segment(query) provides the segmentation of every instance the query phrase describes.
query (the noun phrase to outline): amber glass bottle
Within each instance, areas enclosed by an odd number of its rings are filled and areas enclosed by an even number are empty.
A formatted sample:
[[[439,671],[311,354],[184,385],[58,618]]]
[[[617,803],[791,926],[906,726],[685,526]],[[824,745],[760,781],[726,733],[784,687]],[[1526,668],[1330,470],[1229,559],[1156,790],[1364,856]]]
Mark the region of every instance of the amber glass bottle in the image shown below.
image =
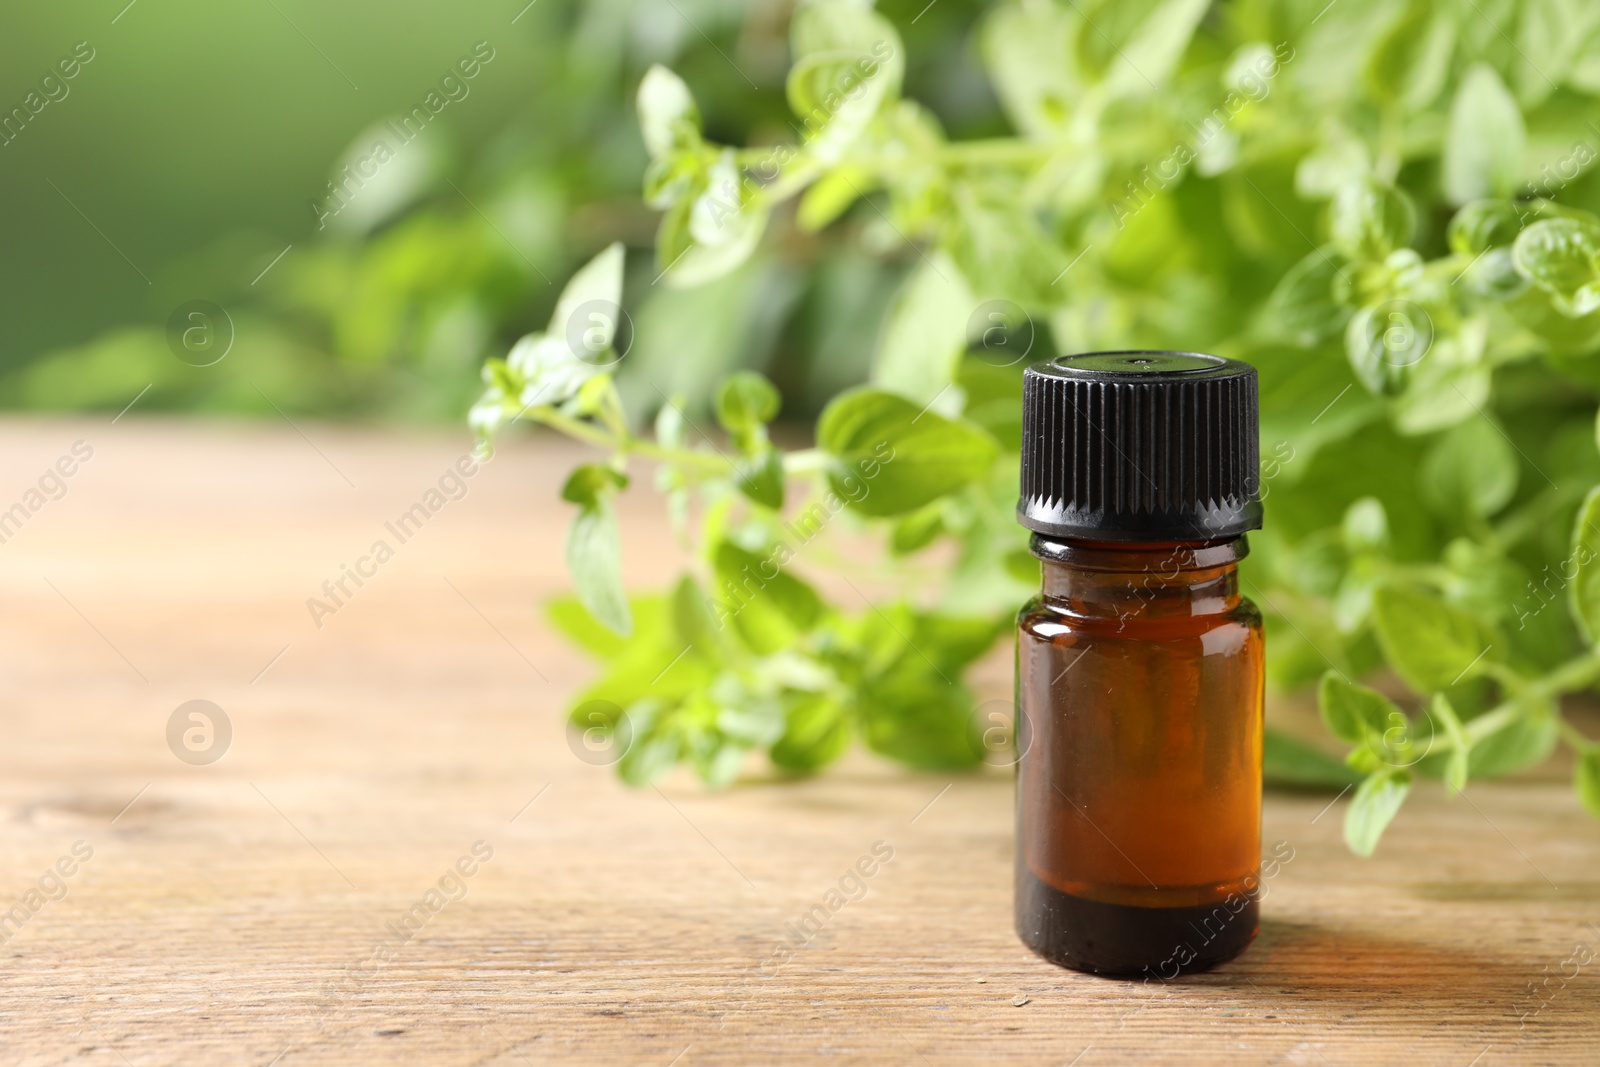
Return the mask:
[[[1259,528],[1256,373],[1244,363],[1191,353],[1121,352],[1065,357],[1026,371],[1020,523],[1033,531],[1031,550],[1042,562],[1043,590],[1018,616],[1016,929],[1028,947],[1054,963],[1094,973],[1165,979],[1215,965],[1243,951],[1257,931],[1260,849],[1263,647],[1260,613],[1238,592],[1237,562],[1246,554],[1245,530]]]

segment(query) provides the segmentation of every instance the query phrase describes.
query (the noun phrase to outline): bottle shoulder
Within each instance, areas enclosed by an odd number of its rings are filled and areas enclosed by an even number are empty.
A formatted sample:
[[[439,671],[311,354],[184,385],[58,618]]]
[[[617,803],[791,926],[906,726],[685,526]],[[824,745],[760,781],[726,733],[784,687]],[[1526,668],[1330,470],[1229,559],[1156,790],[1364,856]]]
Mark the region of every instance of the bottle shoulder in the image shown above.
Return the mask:
[[[1074,610],[1069,602],[1039,594],[1027,601],[1018,612],[1016,622],[1018,633],[1048,640],[1071,634],[1112,638],[1163,640],[1179,636],[1195,637],[1226,627],[1243,627],[1259,635],[1263,628],[1263,615],[1253,601],[1243,596],[1234,597],[1232,603],[1214,610],[1200,610],[1185,614],[1146,615],[1139,612],[1082,613]]]

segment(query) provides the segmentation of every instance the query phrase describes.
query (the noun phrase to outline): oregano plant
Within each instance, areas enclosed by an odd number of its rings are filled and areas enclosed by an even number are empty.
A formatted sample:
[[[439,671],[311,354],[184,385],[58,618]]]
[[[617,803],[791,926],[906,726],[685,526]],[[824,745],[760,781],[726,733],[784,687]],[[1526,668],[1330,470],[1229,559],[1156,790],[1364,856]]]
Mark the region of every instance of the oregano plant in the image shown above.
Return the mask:
[[[790,33],[793,139],[741,147],[712,141],[690,85],[658,66],[638,86],[646,203],[661,213],[653,274],[669,290],[710,286],[816,232],[853,243],[901,271],[862,380],[825,404],[808,447],[784,448],[768,429],[783,414],[779,389],[750,369],[729,375],[710,397],[675,396],[636,382],[613,342],[624,302],[622,248],[608,248],[568,284],[550,326],[489,363],[472,423],[486,434],[522,417],[596,446],[561,493],[575,508],[566,551],[577,594],[550,607],[555,624],[602,665],[573,710],[577,727],[619,738],[621,776],[645,784],[685,760],[712,786],[730,783],[755,751],[786,771],[818,770],[859,740],[911,766],[949,768],[1004,760],[1005,734],[964,680],[1038,584],[1016,507],[1021,369],[1056,352],[1144,347],[1197,349],[1248,360],[1260,371],[1266,519],[1242,578],[1269,618],[1269,679],[1279,691],[1314,684],[1326,729],[1350,750],[1343,764],[1276,732],[1267,741],[1270,779],[1353,788],[1344,830],[1352,851],[1370,855],[1420,775],[1453,794],[1571,747],[1580,800],[1600,816],[1600,747],[1563,715],[1562,701],[1600,681],[1600,462],[1596,439],[1600,336],[1600,10],[1523,1],[1464,11],[1446,0],[1212,3],[1207,0],[1015,0],[995,6],[975,30],[976,44],[1014,135],[951,142],[930,109],[900,95],[907,57],[895,23],[864,3],[812,0],[796,7]],[[643,477],[661,491],[694,565],[656,591],[623,590],[613,498]],[[880,545],[870,567],[839,546]],[[653,412],[628,409],[624,395],[652,397]]]

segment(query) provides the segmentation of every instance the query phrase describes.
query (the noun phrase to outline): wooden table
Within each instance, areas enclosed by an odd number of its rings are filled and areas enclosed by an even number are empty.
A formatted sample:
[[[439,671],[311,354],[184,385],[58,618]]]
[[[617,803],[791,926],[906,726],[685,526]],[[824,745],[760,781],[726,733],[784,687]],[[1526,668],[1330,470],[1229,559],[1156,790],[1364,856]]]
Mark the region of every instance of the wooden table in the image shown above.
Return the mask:
[[[813,781],[781,782],[758,768],[731,792],[710,795],[685,776],[639,792],[574,756],[563,734],[563,703],[592,669],[542,623],[540,601],[565,587],[560,548],[568,514],[555,492],[577,450],[547,437],[512,442],[403,544],[386,531],[469,447],[465,433],[143,420],[0,422],[0,509],[8,508],[81,439],[94,454],[0,546],[4,675],[3,846],[0,1062],[22,1064],[513,1064],[974,1063],[1475,1064],[1600,1062],[1600,961],[1562,966],[1580,943],[1600,954],[1600,824],[1581,812],[1556,767],[1515,783],[1472,785],[1463,801],[1422,787],[1371,861],[1354,860],[1339,840],[1343,803],[1323,794],[1269,796],[1264,836],[1294,851],[1271,885],[1258,943],[1234,965],[1173,983],[1118,983],[1059,970],[1027,954],[1011,933],[1012,799],[1006,774],[917,775],[859,754]],[[640,491],[622,506],[630,582],[663,586],[680,563],[655,497]],[[894,857],[784,965],[769,962],[775,943],[879,841]],[[233,733],[221,761],[192,766],[168,748],[168,719],[191,698],[216,702]],[[305,602],[383,538],[396,550],[334,613],[314,622]],[[1002,661],[986,678],[1000,697],[1008,682]]]

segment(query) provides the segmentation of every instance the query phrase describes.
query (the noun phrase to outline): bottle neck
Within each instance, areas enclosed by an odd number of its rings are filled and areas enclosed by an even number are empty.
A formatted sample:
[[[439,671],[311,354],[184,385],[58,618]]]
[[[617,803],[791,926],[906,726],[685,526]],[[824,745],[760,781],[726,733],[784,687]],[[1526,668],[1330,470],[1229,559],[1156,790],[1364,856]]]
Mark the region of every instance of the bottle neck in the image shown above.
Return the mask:
[[[1211,542],[1127,543],[1078,541],[1056,541],[1035,533],[1029,549],[1042,561],[1044,600],[1074,615],[1127,619],[1220,614],[1234,610],[1240,602],[1237,563],[1249,552],[1245,537]]]

